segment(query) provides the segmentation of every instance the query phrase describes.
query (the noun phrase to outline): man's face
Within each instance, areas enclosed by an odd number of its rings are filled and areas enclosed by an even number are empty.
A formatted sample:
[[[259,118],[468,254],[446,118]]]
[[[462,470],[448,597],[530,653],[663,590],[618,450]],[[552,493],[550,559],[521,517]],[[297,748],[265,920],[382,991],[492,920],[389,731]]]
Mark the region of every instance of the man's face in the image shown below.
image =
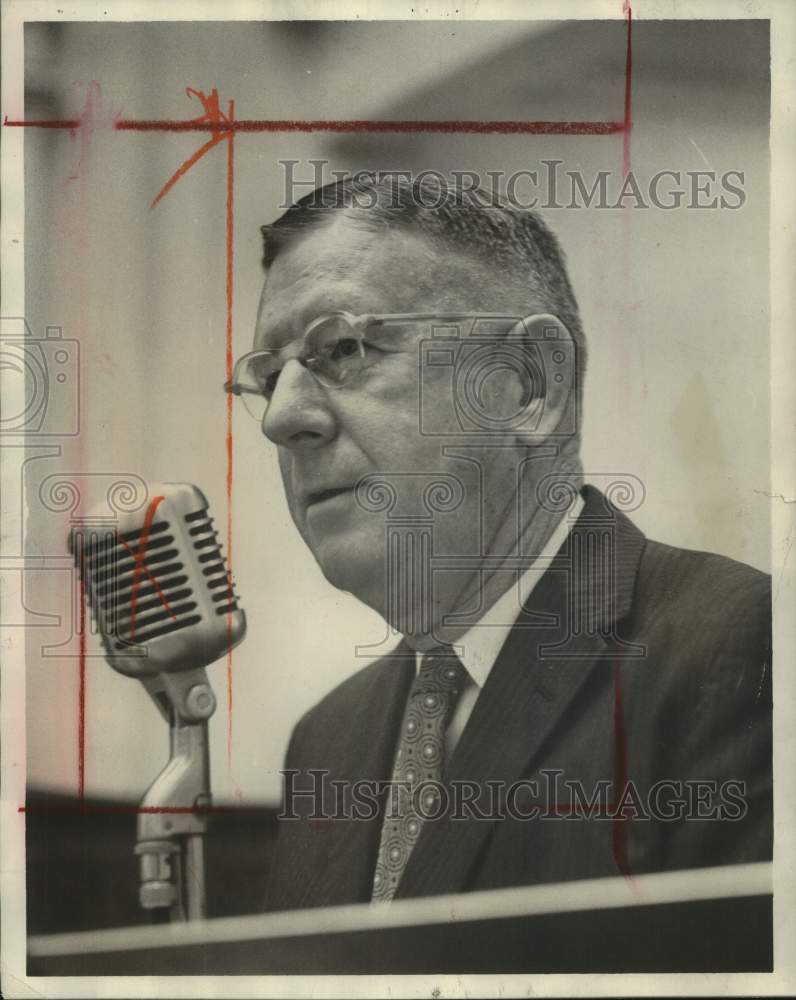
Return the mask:
[[[366,376],[340,388],[325,388],[296,359],[285,362],[262,424],[265,435],[277,445],[286,496],[293,519],[328,580],[384,614],[387,512],[365,511],[353,489],[364,475],[383,475],[400,493],[391,515],[429,515],[422,495],[434,473],[454,476],[463,486],[463,501],[453,512],[434,515],[434,555],[480,555],[491,525],[512,501],[516,487],[516,455],[509,448],[473,451],[465,458],[443,454],[443,447],[451,442],[445,435],[420,433],[418,351],[384,354]],[[369,232],[350,218],[340,217],[328,226],[309,232],[280,253],[269,271],[258,314],[255,348],[280,348],[301,338],[309,322],[339,309],[353,314],[423,312],[511,312],[490,290],[481,266],[432,250],[423,237],[400,231]],[[446,371],[440,370],[437,385],[423,375],[424,426],[457,428]],[[491,386],[496,405],[516,406],[521,387],[505,383]]]

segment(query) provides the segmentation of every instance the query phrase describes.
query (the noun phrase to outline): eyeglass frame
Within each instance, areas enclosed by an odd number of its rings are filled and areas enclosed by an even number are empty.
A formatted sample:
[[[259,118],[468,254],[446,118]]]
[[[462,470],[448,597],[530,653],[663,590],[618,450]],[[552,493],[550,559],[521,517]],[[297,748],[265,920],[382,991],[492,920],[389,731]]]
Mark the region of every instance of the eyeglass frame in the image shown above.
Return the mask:
[[[222,385],[225,393],[241,397],[245,395],[260,396],[264,399],[267,411],[270,400],[263,393],[248,389],[236,384],[236,375],[244,364],[256,356],[277,355],[292,343],[305,343],[313,328],[333,318],[342,316],[351,327],[353,332],[362,334],[358,341],[361,346],[368,323],[409,322],[436,320],[443,324],[460,320],[515,320],[515,327],[525,323],[531,316],[517,318],[516,314],[452,312],[386,313],[372,313],[355,315],[343,310],[335,310],[317,317],[310,322],[302,335],[280,348],[262,348],[248,352],[238,358],[233,368],[232,377]],[[323,381],[311,365],[318,361],[317,357],[303,357],[299,356],[285,360],[297,360],[313,377],[322,387],[330,389],[341,389],[346,383],[346,379],[339,383]]]

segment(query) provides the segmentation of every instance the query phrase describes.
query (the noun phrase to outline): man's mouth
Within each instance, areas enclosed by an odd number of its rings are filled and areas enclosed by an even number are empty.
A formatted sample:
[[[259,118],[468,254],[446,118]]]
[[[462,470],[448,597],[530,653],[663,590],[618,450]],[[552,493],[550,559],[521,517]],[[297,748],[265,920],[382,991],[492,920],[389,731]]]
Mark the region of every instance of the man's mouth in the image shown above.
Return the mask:
[[[311,507],[318,504],[323,503],[336,497],[351,492],[351,487],[344,486],[314,491],[308,495],[306,504],[307,508]]]

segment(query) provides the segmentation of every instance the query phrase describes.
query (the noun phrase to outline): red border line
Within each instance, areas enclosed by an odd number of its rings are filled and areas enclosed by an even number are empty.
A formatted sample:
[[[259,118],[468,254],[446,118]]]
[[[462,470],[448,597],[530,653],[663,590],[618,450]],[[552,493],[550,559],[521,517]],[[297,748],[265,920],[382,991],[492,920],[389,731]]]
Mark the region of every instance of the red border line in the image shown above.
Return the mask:
[[[623,170],[625,177],[630,172],[630,141],[632,126],[632,10],[629,4],[625,4],[627,19],[627,30],[625,76],[623,135]]]
[[[78,613],[79,643],[79,674],[78,697],[78,797],[82,802],[85,792],[85,737],[86,681],[86,656],[87,648],[86,625],[86,597],[83,570],[81,565],[79,576],[79,599],[80,605]]]
[[[139,132],[302,133],[334,132],[339,133],[425,133],[575,135],[610,135],[622,133],[627,127],[626,121],[489,121],[460,120],[444,121],[410,120],[377,121],[371,120],[249,120],[204,122],[171,120],[140,120],[118,119],[113,124],[114,130]],[[43,120],[6,120],[2,123],[8,127],[25,127],[76,130],[81,126],[81,119]]]
[[[486,121],[464,120],[438,121],[416,120],[243,120],[232,122],[199,123],[175,121],[136,121],[121,119],[114,124],[114,128],[121,131],[149,131],[166,132],[179,131],[258,132],[310,133],[316,132],[363,133],[439,133],[597,135],[617,134],[625,129],[625,121]]]
[[[26,814],[59,812],[90,814],[118,814],[197,815],[278,812],[278,807],[267,803],[247,805],[225,805],[144,807],[124,804],[96,804],[84,802],[44,802],[28,805],[18,806],[17,812]],[[558,805],[553,802],[543,809],[541,816],[570,817],[574,816],[586,819],[612,819],[622,803],[611,801],[593,809],[577,804]],[[307,822],[312,826],[337,822],[347,822],[344,818],[336,816],[307,817]]]
[[[81,119],[39,120],[10,120],[6,117],[2,125],[9,127],[43,128],[48,129],[63,129],[76,130],[81,127],[82,123]]]
[[[613,720],[614,734],[614,780],[616,788],[628,789],[628,750],[624,714],[624,704],[620,661],[615,661],[613,671],[614,693]],[[630,878],[632,873],[629,865],[627,837],[627,818],[624,814],[613,819],[612,844],[614,860],[618,870],[626,878]]]
[[[226,382],[231,383],[233,371],[233,319],[234,285],[233,251],[234,247],[234,132],[228,135],[227,148],[226,212]],[[231,585],[233,568],[233,516],[232,512],[233,490],[233,396],[228,393],[226,399],[227,406],[226,417],[226,453],[227,531],[227,556]],[[227,672],[228,710],[227,749],[228,769],[231,770],[233,689],[232,611],[227,615],[228,633]],[[234,125],[234,100],[230,100],[228,118]]]
[[[93,804],[80,801],[81,802],[45,803],[17,806],[17,812],[21,814],[76,812],[86,814],[116,814],[199,815],[219,813],[260,813],[271,808],[267,804],[247,806],[233,805],[143,807],[139,806],[110,804],[106,805]]]

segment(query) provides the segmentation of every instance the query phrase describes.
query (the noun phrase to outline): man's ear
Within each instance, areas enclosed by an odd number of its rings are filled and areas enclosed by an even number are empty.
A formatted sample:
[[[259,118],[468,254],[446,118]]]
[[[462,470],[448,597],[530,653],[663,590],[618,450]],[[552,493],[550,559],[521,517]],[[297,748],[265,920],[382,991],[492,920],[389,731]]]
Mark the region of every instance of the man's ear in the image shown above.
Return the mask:
[[[509,335],[509,342],[523,349],[523,367],[519,374],[522,382],[523,396],[512,426],[516,441],[527,445],[543,443],[551,438],[572,438],[578,431],[576,389],[578,374],[575,342],[567,327],[553,314],[534,314],[522,320]]]

